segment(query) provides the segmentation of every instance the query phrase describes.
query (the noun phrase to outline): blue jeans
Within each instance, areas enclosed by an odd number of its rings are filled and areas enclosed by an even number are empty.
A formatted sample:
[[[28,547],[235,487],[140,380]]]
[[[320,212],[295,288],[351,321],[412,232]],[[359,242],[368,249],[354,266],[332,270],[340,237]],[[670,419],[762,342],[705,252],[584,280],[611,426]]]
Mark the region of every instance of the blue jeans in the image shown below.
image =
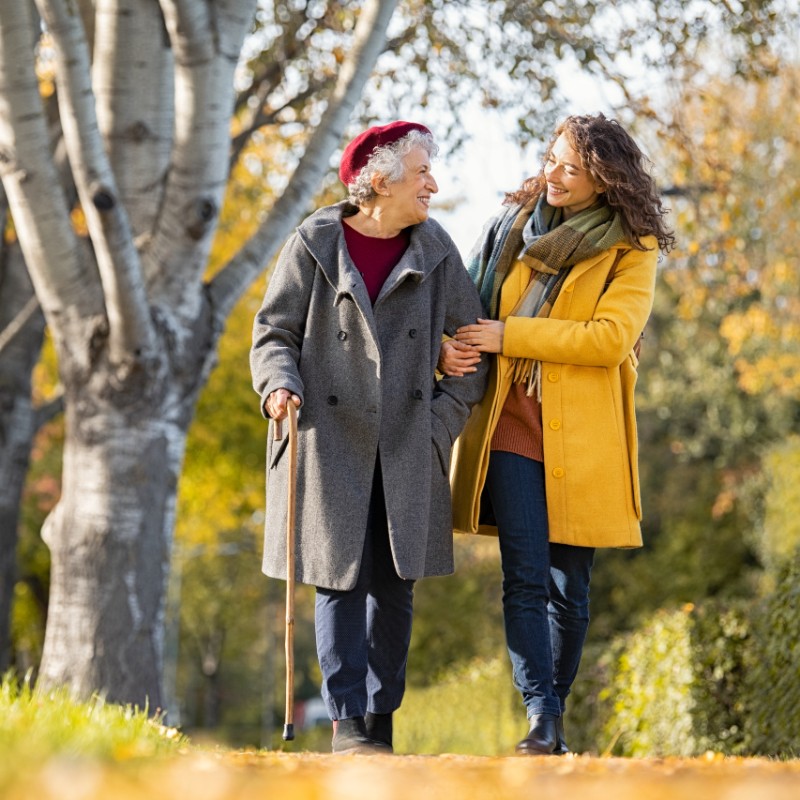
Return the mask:
[[[362,560],[356,584],[352,590],[339,591],[316,588],[315,623],[317,652],[322,675],[322,695],[332,720],[363,716],[366,711],[379,714],[391,713],[400,706],[405,689],[405,674],[411,635],[414,581],[400,578],[395,569],[390,546],[380,467],[378,463],[375,471]]]
[[[544,713],[561,715],[578,669],[589,620],[589,587],[594,548],[549,543],[544,471],[542,462],[507,452],[492,451],[487,478],[487,486],[498,528],[503,576],[503,605],[507,644],[512,665],[514,684],[522,695],[528,716]]]

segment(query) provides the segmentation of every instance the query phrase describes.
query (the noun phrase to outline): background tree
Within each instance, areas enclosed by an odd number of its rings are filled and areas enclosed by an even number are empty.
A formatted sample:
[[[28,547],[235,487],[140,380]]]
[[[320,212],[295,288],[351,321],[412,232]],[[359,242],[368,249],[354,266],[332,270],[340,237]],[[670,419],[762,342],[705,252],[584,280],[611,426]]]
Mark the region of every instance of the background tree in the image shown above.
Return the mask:
[[[9,609],[17,577],[16,558],[17,532],[20,516],[20,501],[27,472],[32,439],[40,423],[32,399],[31,376],[40,351],[44,333],[44,321],[19,248],[12,230],[7,230],[7,209],[1,208],[0,215],[5,233],[0,246],[0,284],[3,302],[0,306],[0,609]],[[9,664],[9,613],[0,613],[0,670],[5,671]],[[0,200],[4,199],[4,192],[0,191]]]

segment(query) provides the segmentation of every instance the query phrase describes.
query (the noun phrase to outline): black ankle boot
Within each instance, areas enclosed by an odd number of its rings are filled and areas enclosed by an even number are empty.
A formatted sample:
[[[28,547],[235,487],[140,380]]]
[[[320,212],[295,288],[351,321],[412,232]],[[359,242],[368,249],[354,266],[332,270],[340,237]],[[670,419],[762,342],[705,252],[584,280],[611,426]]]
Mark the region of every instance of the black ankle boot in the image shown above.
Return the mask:
[[[553,752],[554,755],[565,755],[571,752],[565,740],[563,716],[558,718],[556,726],[558,738],[558,742]]]
[[[370,738],[367,734],[365,720],[363,716],[334,721],[333,726],[332,752],[339,754],[367,754],[388,753],[388,747],[384,744]]]
[[[558,716],[551,714],[538,714],[529,718],[530,728],[526,737],[520,741],[516,748],[517,753],[532,755],[550,755],[554,753],[559,740],[557,728]]]
[[[342,754],[373,752],[374,747],[366,733],[364,716],[338,720],[333,722],[332,752]]]
[[[365,716],[365,723],[367,735],[370,739],[384,745],[391,751],[393,746],[393,732],[392,713],[384,714],[375,714],[371,712],[367,712]]]

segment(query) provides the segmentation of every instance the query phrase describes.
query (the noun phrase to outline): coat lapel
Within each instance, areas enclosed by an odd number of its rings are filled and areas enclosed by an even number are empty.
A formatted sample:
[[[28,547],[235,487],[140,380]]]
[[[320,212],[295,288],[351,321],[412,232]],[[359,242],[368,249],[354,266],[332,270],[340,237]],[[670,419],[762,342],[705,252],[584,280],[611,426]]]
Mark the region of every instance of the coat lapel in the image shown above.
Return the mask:
[[[347,209],[352,207],[346,201],[335,205],[323,207],[308,218],[298,229],[298,233],[323,274],[335,293],[334,303],[338,306],[344,298],[350,298],[354,301],[371,332],[377,341],[372,305],[365,285],[349,256],[346,246],[342,226],[342,218]]]
[[[570,271],[565,281],[561,291],[571,284],[578,280],[584,274],[598,265],[610,259],[609,263],[613,263],[619,248],[614,247],[594,257],[585,260],[575,265]]]

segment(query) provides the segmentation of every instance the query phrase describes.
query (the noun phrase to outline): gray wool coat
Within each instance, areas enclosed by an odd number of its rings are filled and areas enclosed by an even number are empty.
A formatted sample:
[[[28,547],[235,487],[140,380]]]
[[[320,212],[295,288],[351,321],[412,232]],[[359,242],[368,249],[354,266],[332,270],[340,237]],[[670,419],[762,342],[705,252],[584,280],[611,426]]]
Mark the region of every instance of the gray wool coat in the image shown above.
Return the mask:
[[[262,414],[268,394],[283,387],[302,398],[298,424],[296,532],[296,580],[322,588],[344,590],[353,588],[359,571],[376,460],[380,453],[389,534],[396,571],[405,580],[453,572],[451,505],[448,475],[451,447],[485,388],[489,359],[483,358],[477,372],[464,377],[436,379],[435,370],[443,334],[476,320],[482,313],[479,298],[450,236],[432,219],[412,227],[409,247],[387,279],[373,307],[364,284],[347,252],[341,219],[356,209],[345,202],[318,210],[301,224],[283,248],[254,324],[250,361],[254,387],[261,399]],[[274,443],[271,423],[268,437],[265,539],[263,570],[270,577],[286,578],[287,438]]]

